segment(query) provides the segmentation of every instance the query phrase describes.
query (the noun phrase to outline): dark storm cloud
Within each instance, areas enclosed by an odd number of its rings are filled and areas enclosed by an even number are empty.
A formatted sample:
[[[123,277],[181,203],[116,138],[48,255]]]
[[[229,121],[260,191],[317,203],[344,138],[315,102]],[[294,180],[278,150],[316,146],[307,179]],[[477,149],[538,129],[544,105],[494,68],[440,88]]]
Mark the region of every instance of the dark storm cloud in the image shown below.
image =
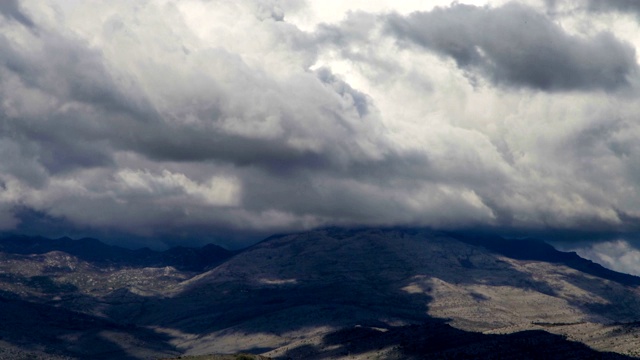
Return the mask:
[[[604,32],[592,37],[581,37],[568,34],[548,17],[527,6],[516,3],[509,3],[498,8],[457,5],[445,8],[437,8],[429,12],[416,12],[405,17],[398,15],[391,16],[388,21],[388,30],[404,42],[416,44],[454,59],[458,67],[472,72],[479,72],[495,83],[501,85],[547,90],[613,90],[628,85],[629,76],[637,72],[638,67],[635,61],[635,50],[629,45],[618,40],[610,33]]]
[[[0,137],[20,142],[25,155],[31,154],[51,173],[63,172],[79,168],[107,165],[111,163],[111,151],[104,141],[108,136],[109,129],[114,130],[118,128],[117,119],[124,115],[129,119],[137,119],[141,111],[127,95],[119,91],[117,86],[107,73],[97,53],[78,41],[43,32],[32,39],[44,45],[36,51],[21,49],[5,36],[0,35],[0,71],[6,78],[0,85],[0,94],[8,105],[0,115],[0,124],[4,130]],[[110,116],[107,120],[99,114]]]
[[[34,27],[34,24],[28,16],[22,11],[20,7],[19,0],[4,0],[0,2],[0,12],[4,17],[12,19],[28,27]]]
[[[171,114],[160,114],[141,89],[134,84],[125,89],[109,73],[99,53],[78,40],[45,33],[33,40],[42,41],[43,47],[37,52],[19,48],[4,36],[0,36],[0,63],[8,74],[15,76],[24,87],[24,92],[37,91],[54,99],[56,105],[49,111],[12,119],[0,115],[5,136],[21,137],[25,145],[31,144],[37,148],[39,162],[51,173],[95,166],[112,165],[112,152],[116,150],[131,150],[158,161],[220,161],[242,166],[259,166],[276,172],[297,167],[317,167],[338,166],[352,157],[355,147],[340,140],[375,128],[364,123],[370,111],[367,98],[324,69],[299,75],[293,83],[279,84],[253,72],[240,59],[222,51],[217,52],[228,69],[242,75],[231,88],[220,88],[215,79],[203,77],[195,82],[181,80],[176,86],[185,87],[185,92],[175,97],[198,103],[194,107],[181,109]],[[6,98],[20,97],[20,90],[8,85],[4,87]],[[188,125],[181,122],[180,117],[196,116],[197,122]],[[344,101],[356,111],[351,116],[342,113]],[[306,107],[311,98],[321,100],[322,107]],[[277,123],[265,125],[265,118],[277,113]],[[267,135],[255,134],[256,128],[264,126],[266,132],[275,132]],[[313,121],[318,126],[302,126],[305,121]],[[298,139],[299,146],[292,146],[289,140]],[[72,103],[81,105],[63,107]],[[244,128],[234,133],[238,126]]]
[[[639,214],[631,188],[637,182],[638,154],[634,104],[617,97],[633,92],[634,50],[607,32],[590,38],[570,35],[547,17],[524,5],[512,4],[500,7],[453,6],[404,16],[386,13],[350,12],[343,21],[298,29],[278,8],[251,0],[156,3],[113,0],[86,5],[82,2],[25,7],[37,22],[37,34],[3,11],[8,21],[0,21],[0,165],[0,229],[51,229],[58,234],[115,234],[142,238],[204,239],[209,233],[238,243],[270,234],[330,225],[473,227],[522,229],[629,228]],[[468,79],[482,75],[500,86],[472,87]],[[562,90],[611,90],[626,86],[630,91],[566,91]]]
[[[306,211],[300,207],[302,200],[319,201],[313,196],[297,196],[293,206],[270,201],[272,197],[253,197],[250,191],[237,190],[245,184],[264,188],[265,179],[272,179],[278,190],[270,192],[281,198],[286,197],[293,182],[308,190],[313,174],[347,172],[352,165],[373,166],[388,152],[388,145],[380,137],[380,126],[377,111],[369,98],[326,69],[311,70],[293,68],[286,77],[280,78],[250,65],[240,56],[221,47],[195,52],[185,52],[181,43],[177,43],[178,52],[161,57],[123,52],[120,56],[132,58],[125,65],[133,74],[121,71],[106,56],[106,52],[71,34],[43,27],[39,33],[17,32],[22,38],[0,34],[0,96],[3,100],[0,109],[0,155],[7,159],[0,164],[0,179],[8,184],[4,192],[7,204],[23,210],[14,212],[24,221],[22,228],[37,224],[35,218],[20,215],[27,209],[76,226],[84,231],[112,229],[138,234],[189,232],[197,228],[230,233],[231,229],[276,229],[305,228],[300,216],[316,216],[312,208]],[[109,37],[141,35],[121,24]],[[282,25],[279,35],[296,38],[299,29]],[[314,45],[310,43],[308,51],[293,43],[297,51],[315,53]],[[1,227],[16,223],[10,213]],[[202,64],[218,66],[220,70],[204,70]],[[143,39],[134,38],[139,45]]]
[[[569,2],[557,0],[544,0],[547,7],[554,12],[559,9],[562,9],[563,5],[568,5],[568,10],[571,11],[577,11],[575,10],[597,13],[606,13],[615,12],[625,14],[630,14],[640,17],[640,2],[633,0],[581,0],[574,2]]]
[[[610,11],[631,12],[640,14],[640,2],[633,0],[587,0],[589,10],[596,11]]]
[[[201,121],[188,126],[164,121],[153,121],[155,127],[151,130],[146,123],[128,135],[114,136],[120,147],[134,150],[156,160],[187,161],[220,161],[240,166],[254,166],[277,172],[295,168],[324,168],[339,167],[351,162],[368,161],[367,151],[352,142],[343,142],[344,138],[356,138],[369,134],[376,140],[375,112],[371,108],[370,99],[336,77],[328,69],[320,69],[315,72],[306,72],[298,76],[294,82],[282,84],[265,81],[259,77],[249,77],[242,79],[243,87],[261,90],[234,93],[212,87],[217,93],[192,94],[196,98],[204,94],[212,100],[201,108],[192,110]],[[243,71],[250,72],[243,63],[230,63],[230,67],[240,67]],[[277,113],[276,123],[270,124],[265,120]],[[243,107],[230,107],[228,103],[240,102]],[[310,106],[311,99],[318,102],[318,106]],[[260,134],[259,128],[264,126],[265,134]],[[382,145],[374,151],[386,151]],[[243,128],[236,131],[236,126]],[[344,112],[346,106],[350,111]]]

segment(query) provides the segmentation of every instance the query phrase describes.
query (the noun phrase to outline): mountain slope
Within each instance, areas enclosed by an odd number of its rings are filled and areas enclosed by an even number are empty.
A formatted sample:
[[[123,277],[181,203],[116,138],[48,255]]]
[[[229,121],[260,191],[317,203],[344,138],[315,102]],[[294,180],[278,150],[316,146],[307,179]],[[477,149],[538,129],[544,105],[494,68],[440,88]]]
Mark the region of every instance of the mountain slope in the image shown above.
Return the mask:
[[[0,295],[0,318],[2,322],[0,329],[0,359],[4,358],[2,353],[8,352],[8,358],[64,358],[102,358],[133,359],[164,356],[178,351],[166,342],[166,337],[153,331],[132,325],[119,324],[101,317],[93,316],[55,306],[25,301],[5,293]],[[16,351],[1,351],[6,348],[2,343],[9,343],[14,348],[22,349],[34,354],[22,354]]]
[[[331,229],[273,237],[240,252],[203,272],[184,271],[155,261],[132,268],[130,258],[105,254],[106,261],[96,253],[83,254],[63,240],[58,250],[42,253],[42,245],[11,252],[0,252],[0,288],[17,313],[28,312],[31,305],[68,318],[92,319],[86,330],[91,335],[81,339],[70,335],[69,323],[45,319],[44,334],[30,340],[29,328],[32,323],[13,317],[17,334],[0,339],[0,343],[22,348],[30,341],[54,356],[108,358],[109,351],[118,351],[131,358],[181,354],[235,353],[246,352],[282,359],[376,358],[387,359],[458,358],[623,358],[640,355],[640,294],[636,277],[613,272],[571,253],[562,253],[539,241],[464,236],[420,230],[361,230]],[[167,252],[185,260],[193,249],[179,248]],[[112,334],[106,343],[102,334]]]
[[[639,349],[632,339],[638,331],[631,325],[627,335],[611,335],[618,330],[612,323],[640,321],[639,290],[634,286],[589,274],[557,261],[563,255],[550,247],[534,260],[513,259],[481,245],[458,240],[450,235],[420,231],[388,231],[376,230],[350,231],[334,229],[272,238],[244,251],[218,267],[184,282],[180,294],[154,306],[186,309],[198,319],[178,311],[174,314],[138,319],[144,323],[176,328],[182,333],[199,335],[184,341],[177,339],[175,344],[191,353],[229,352],[287,347],[293,342],[325,336],[333,331],[358,325],[388,330],[392,327],[443,321],[464,332],[509,333],[527,330],[543,330],[565,335],[599,349],[620,351],[630,355]],[[287,353],[277,349],[272,355]],[[551,262],[544,261],[544,256],[550,256]],[[531,246],[526,242],[520,246]]]

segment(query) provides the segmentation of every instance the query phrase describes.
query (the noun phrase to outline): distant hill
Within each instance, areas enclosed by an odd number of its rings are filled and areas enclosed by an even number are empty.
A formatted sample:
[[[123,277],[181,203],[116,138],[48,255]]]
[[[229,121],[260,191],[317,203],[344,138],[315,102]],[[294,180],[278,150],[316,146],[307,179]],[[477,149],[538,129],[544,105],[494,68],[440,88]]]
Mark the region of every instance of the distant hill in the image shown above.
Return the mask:
[[[9,254],[43,254],[53,251],[61,251],[85,261],[101,266],[138,267],[151,267],[172,266],[180,270],[189,271],[202,271],[215,266],[232,256],[232,252],[221,247],[211,244],[199,248],[177,247],[171,248],[165,251],[156,251],[146,248],[133,250],[106,244],[96,239],[86,238],[75,240],[66,237],[55,239],[50,239],[43,237],[16,235],[6,235],[0,237],[0,251]]]
[[[417,229],[330,229],[274,236],[236,253],[210,246],[197,249],[176,248],[163,252],[117,248],[91,239],[72,240],[19,237],[0,239],[0,305],[0,317],[8,325],[0,328],[0,353],[46,359],[170,358],[211,354],[257,354],[274,359],[428,359],[432,358],[569,359],[624,359],[640,356],[640,279],[611,271],[571,253],[560,252],[540,240],[507,240],[499,237],[462,235]]]

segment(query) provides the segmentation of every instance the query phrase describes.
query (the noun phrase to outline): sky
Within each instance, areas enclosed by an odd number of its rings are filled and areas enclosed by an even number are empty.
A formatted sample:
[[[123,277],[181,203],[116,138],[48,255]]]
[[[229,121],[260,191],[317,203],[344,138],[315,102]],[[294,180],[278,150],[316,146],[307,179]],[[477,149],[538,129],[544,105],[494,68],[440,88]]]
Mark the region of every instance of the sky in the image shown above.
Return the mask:
[[[329,226],[416,226],[447,230],[482,229],[519,235],[604,236],[613,241],[589,245],[583,253],[620,254],[625,245],[636,250],[636,234],[640,233],[640,74],[638,62],[640,42],[640,3],[632,0],[421,1],[169,0],[7,0],[0,2],[0,231],[36,233],[43,235],[92,235],[107,240],[127,239],[152,246],[214,242],[233,248],[247,245],[273,233],[291,232]]]

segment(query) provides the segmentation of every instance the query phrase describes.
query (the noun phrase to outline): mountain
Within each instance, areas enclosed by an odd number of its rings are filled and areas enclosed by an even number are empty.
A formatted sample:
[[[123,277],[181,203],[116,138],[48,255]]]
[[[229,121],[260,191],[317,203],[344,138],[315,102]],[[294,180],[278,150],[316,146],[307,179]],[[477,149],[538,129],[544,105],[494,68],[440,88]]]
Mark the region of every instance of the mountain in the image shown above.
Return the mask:
[[[92,238],[86,238],[75,240],[66,237],[55,239],[15,235],[0,236],[0,252],[11,254],[43,254],[53,251],[61,251],[85,261],[101,266],[134,267],[152,267],[171,266],[180,270],[191,271],[201,271],[215,266],[231,256],[232,252],[216,245],[210,244],[200,248],[175,247],[165,251],[155,251],[145,248],[134,250],[108,245]]]
[[[147,262],[106,252],[104,260],[90,250],[88,254],[76,248],[95,244],[69,246],[68,240],[18,247],[0,242],[0,300],[11,305],[10,315],[0,309],[1,318],[12,318],[12,329],[0,328],[0,350],[46,358],[114,358],[150,358],[221,353],[253,353],[276,359],[301,359],[546,358],[603,358],[622,359],[640,356],[640,293],[638,277],[613,272],[571,253],[560,252],[540,240],[507,240],[497,237],[460,235],[423,230],[327,229],[296,234],[275,236],[228,257],[220,263],[201,267],[202,271],[189,271],[185,261],[193,252],[215,250],[178,248]],[[33,325],[28,313],[43,313],[39,335],[29,333]]]

